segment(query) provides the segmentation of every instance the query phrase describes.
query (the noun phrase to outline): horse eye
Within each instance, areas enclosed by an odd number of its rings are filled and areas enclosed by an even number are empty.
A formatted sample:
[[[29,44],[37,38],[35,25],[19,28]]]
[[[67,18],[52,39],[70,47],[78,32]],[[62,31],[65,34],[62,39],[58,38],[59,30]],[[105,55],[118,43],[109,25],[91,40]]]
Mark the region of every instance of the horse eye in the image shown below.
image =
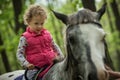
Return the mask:
[[[75,41],[74,37],[72,36],[70,36],[69,39],[70,43],[74,43]]]

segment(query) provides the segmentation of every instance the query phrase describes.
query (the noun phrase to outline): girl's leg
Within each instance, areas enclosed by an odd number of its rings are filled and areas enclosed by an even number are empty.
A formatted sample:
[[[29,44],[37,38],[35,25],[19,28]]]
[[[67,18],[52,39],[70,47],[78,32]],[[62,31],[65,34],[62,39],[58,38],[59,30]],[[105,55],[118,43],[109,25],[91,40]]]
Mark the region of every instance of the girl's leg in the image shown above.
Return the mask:
[[[28,70],[27,74],[27,78],[30,80],[32,80],[33,76],[34,77],[38,70],[34,69],[32,70]],[[22,80],[26,80],[25,77],[25,75]]]

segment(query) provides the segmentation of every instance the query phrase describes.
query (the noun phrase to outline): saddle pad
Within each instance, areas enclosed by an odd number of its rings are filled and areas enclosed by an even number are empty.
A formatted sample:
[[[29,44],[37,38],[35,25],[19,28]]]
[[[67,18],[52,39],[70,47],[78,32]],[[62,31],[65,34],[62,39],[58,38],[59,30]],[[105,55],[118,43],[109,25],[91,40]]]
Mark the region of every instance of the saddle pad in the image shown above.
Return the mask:
[[[23,76],[23,74],[14,79],[15,80],[22,80]]]

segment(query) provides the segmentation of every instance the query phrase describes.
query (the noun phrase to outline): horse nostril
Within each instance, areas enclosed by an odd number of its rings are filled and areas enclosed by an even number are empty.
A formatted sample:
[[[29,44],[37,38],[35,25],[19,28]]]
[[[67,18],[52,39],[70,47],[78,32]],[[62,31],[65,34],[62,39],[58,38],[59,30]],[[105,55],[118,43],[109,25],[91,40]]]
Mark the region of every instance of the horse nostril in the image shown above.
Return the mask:
[[[83,78],[80,74],[77,78],[79,78],[76,80],[83,80]]]

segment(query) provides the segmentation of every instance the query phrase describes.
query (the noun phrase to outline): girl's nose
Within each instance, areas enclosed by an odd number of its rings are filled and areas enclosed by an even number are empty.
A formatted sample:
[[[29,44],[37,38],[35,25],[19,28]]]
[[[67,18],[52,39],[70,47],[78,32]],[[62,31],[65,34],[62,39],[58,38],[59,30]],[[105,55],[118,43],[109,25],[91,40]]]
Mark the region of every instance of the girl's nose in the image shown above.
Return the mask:
[[[41,25],[38,25],[39,28],[41,28]]]

